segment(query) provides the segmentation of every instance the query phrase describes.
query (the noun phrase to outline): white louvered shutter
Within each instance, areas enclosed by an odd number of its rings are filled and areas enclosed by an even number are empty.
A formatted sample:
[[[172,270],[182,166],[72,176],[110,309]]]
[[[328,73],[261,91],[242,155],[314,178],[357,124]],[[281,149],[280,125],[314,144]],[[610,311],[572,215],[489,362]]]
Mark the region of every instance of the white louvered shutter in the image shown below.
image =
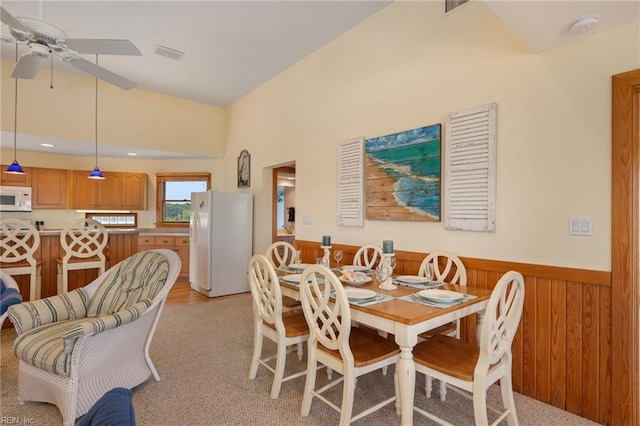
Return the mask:
[[[450,229],[481,231],[495,231],[496,211],[496,136],[497,104],[491,104],[449,114],[446,119],[445,138],[446,149],[445,154],[445,228]]]
[[[337,200],[337,222],[338,226],[346,226],[353,227],[364,226],[364,137],[359,137],[338,143],[337,162],[338,177]]]

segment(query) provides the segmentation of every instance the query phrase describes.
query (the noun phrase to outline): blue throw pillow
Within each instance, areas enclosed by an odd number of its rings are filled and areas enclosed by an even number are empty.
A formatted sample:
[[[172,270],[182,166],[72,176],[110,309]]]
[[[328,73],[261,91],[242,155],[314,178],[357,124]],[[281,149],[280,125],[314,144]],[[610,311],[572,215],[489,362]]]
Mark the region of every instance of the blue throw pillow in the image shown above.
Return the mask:
[[[135,426],[135,416],[132,401],[132,393],[129,389],[123,388],[114,388],[109,391],[98,400],[93,406],[79,421],[78,426]]]
[[[0,292],[4,291],[5,289],[6,288],[7,288],[3,280],[0,277]]]
[[[22,303],[22,297],[20,293],[17,289],[13,288],[4,288],[0,293],[0,315],[4,314],[7,310],[9,306],[16,304]]]

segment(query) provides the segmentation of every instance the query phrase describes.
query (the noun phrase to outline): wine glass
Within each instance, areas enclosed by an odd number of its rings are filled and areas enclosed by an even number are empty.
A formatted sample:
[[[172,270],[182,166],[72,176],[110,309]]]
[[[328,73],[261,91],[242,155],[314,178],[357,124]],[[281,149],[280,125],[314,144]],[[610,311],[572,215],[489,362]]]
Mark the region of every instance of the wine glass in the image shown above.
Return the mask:
[[[295,264],[299,266],[301,263],[302,256],[302,252],[301,250],[297,250],[295,251],[294,260]]]
[[[390,258],[389,256],[389,265],[391,269],[390,274],[392,275],[395,268],[397,264],[397,260],[395,256],[391,256]]]
[[[333,256],[337,263],[337,268],[341,267],[340,266],[340,263],[343,258],[344,253],[343,250],[338,249],[333,251]]]
[[[384,291],[383,293],[384,288],[383,286],[386,281],[389,277],[389,267],[388,269],[384,263],[385,262],[380,262],[377,269],[375,270],[375,274],[377,279],[379,283],[380,293],[381,296],[384,297]]]
[[[426,265],[425,272],[425,278],[430,282],[432,282],[434,273],[433,264],[429,263]]]

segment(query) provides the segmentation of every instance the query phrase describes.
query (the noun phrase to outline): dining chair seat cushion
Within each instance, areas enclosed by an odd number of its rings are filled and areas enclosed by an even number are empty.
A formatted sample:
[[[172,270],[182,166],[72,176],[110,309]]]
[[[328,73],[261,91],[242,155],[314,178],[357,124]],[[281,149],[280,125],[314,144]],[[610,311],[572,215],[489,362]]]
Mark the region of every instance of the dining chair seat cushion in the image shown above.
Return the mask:
[[[96,256],[91,256],[93,257],[84,258],[72,257],[66,262],[70,264],[79,263],[100,262],[102,262],[101,261],[100,257]],[[56,261],[57,264],[62,265],[63,261],[63,259],[61,258],[57,258]],[[108,259],[108,256],[105,257]]]
[[[86,315],[88,303],[88,296],[87,291],[83,288],[79,288],[73,291],[59,295],[37,300],[10,306],[8,310],[8,315],[18,334],[23,333],[37,327],[54,322],[84,318]]]
[[[166,281],[169,270],[169,265],[165,257],[156,252],[147,251],[135,254],[122,262],[119,267],[113,270],[96,290],[87,309],[87,317],[97,317],[118,312],[145,299],[153,299],[162,289]]]
[[[452,323],[445,324],[420,334],[419,335],[420,338],[427,339],[434,337],[441,334],[450,335],[456,332],[457,327],[455,322],[450,322]]]
[[[18,289],[5,285],[4,281],[0,278],[0,315],[3,315],[7,311],[8,307],[22,302],[22,297]]]
[[[302,311],[291,311],[282,313],[282,318],[286,333],[286,337],[295,337],[304,335],[309,333],[308,326],[306,320]],[[276,330],[275,325],[264,321],[265,325],[270,328]]]
[[[446,335],[437,335],[416,345],[413,350],[413,357],[415,362],[430,368],[436,369],[456,378],[467,381],[472,381],[479,356],[479,348],[475,345],[469,343]]]
[[[400,353],[399,347],[394,341],[356,327],[352,327],[350,332],[349,343],[354,359],[354,363],[355,367],[361,367],[373,364],[381,360]],[[318,343],[318,350],[321,350],[335,358],[342,360],[339,350],[331,350]]]
[[[132,393],[130,389],[119,387],[110,390],[104,394],[78,422],[78,426],[135,426],[135,414],[132,399]]]

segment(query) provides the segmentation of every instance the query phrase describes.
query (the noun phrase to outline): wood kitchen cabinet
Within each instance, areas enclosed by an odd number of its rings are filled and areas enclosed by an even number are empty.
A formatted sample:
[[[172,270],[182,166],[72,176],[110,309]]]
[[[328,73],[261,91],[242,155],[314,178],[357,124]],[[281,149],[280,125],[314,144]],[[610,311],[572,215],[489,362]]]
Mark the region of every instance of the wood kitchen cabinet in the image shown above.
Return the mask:
[[[138,238],[138,252],[152,249],[161,248],[173,250],[178,254],[181,260],[181,268],[179,278],[183,278],[188,279],[189,275],[189,252],[190,248],[188,236],[144,236],[140,235]]]
[[[26,174],[14,174],[4,173],[8,166],[6,163],[0,166],[2,169],[0,172],[0,185],[5,186],[11,186],[28,187],[32,186],[32,175],[30,167],[22,167],[25,173]]]
[[[67,171],[64,169],[38,168],[32,168],[32,208],[37,209],[67,209]]]
[[[72,190],[72,197],[71,208],[78,209],[116,209],[145,210],[147,206],[147,175],[143,173],[119,172],[103,172],[104,180],[88,179],[86,171],[74,171],[71,186]]]

